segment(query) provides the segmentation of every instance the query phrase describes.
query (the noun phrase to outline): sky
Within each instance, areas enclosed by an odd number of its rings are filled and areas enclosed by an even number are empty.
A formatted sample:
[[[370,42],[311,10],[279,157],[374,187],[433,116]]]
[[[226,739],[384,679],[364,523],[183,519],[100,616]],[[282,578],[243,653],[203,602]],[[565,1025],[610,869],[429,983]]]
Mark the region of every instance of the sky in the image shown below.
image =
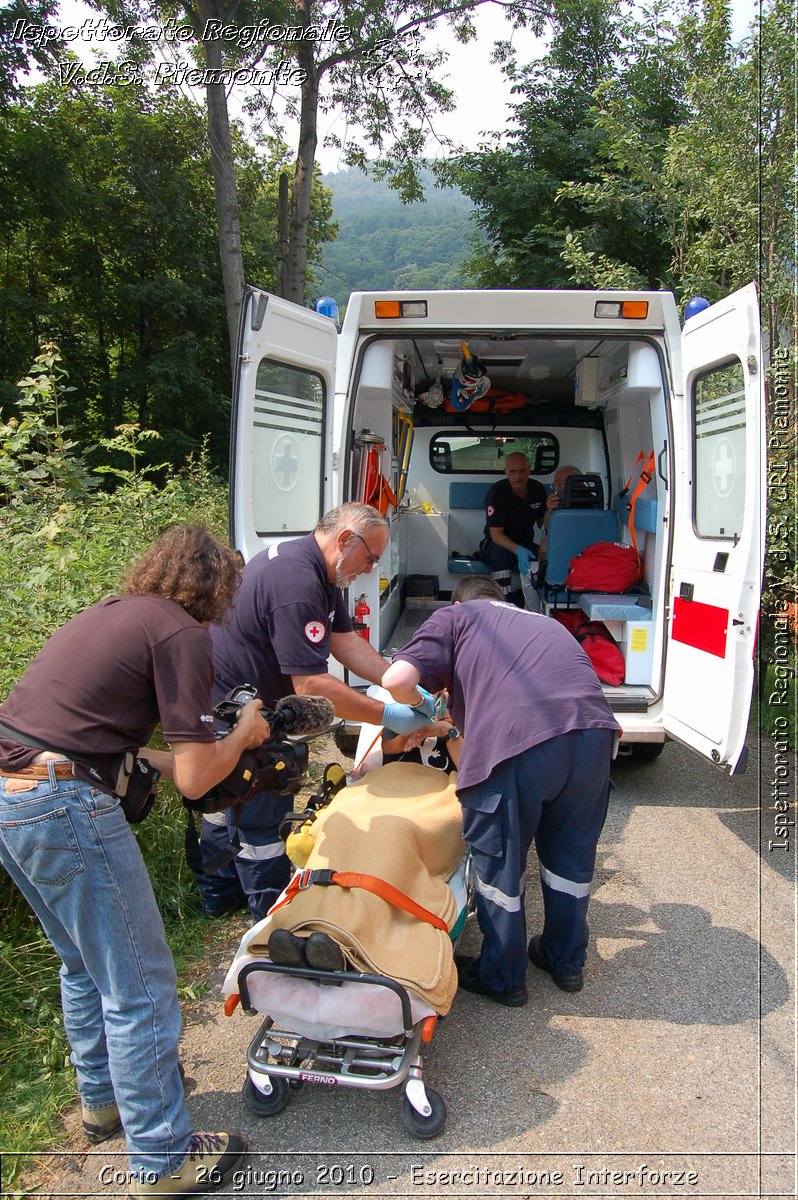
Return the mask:
[[[457,95],[457,105],[454,112],[435,117],[435,129],[467,149],[476,148],[483,132],[501,131],[508,117],[509,87],[500,70],[489,61],[489,51],[497,37],[511,37],[520,52],[521,61],[529,61],[545,53],[545,42],[525,32],[513,34],[498,9],[486,4],[475,15],[478,37],[465,47],[442,35],[442,44],[451,48],[449,61],[443,69],[443,80]],[[342,134],[340,119],[328,119],[321,115],[320,120],[320,144],[316,158],[323,172],[332,172],[343,168],[339,151],[324,149],[321,144],[324,134],[330,131]],[[733,36],[738,41],[746,35],[758,9],[759,0],[732,0]],[[62,25],[77,25],[87,18],[96,18],[98,14],[80,0],[60,0],[60,20]],[[94,50],[111,50],[110,43],[73,43],[73,48],[92,66]],[[434,143],[430,143],[427,151],[431,158],[436,154]],[[203,94],[200,88],[196,99],[202,102]],[[235,113],[234,97],[230,110]]]

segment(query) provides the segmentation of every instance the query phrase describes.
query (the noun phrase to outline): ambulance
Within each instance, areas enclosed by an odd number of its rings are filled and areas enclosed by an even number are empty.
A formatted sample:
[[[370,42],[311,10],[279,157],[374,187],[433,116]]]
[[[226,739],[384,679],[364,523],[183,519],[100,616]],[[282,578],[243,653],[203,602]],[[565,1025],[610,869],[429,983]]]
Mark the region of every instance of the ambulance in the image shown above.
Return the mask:
[[[310,533],[325,510],[353,499],[377,505],[390,521],[390,538],[379,565],[349,588],[350,609],[362,634],[389,659],[465,574],[488,571],[479,556],[488,487],[503,476],[506,456],[519,450],[529,457],[532,475],[550,490],[559,465],[578,467],[582,506],[558,508],[549,521],[546,582],[530,591],[530,579],[518,580],[529,606],[549,615],[571,608],[606,626],[623,654],[624,679],[604,690],[623,732],[620,751],[642,759],[656,758],[669,738],[680,741],[733,775],[744,769],[765,544],[765,448],[764,373],[756,289],[752,284],[717,303],[690,302],[682,326],[673,294],[655,291],[485,290],[354,293],[341,326],[332,307],[315,312],[249,286],[243,300],[231,436],[230,517],[233,542],[247,559],[272,543]],[[570,592],[565,585],[568,558],[594,543],[636,544],[642,578],[626,593]]]

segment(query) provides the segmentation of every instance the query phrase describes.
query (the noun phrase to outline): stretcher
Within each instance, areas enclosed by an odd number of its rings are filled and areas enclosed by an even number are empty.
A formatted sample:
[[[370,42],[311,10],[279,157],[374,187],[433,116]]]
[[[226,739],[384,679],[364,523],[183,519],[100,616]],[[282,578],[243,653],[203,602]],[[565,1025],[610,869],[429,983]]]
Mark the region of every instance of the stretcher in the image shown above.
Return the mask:
[[[431,1139],[442,1132],[446,1119],[445,1099],[424,1081],[423,1049],[431,1041],[439,1018],[447,1012],[454,990],[426,993],[409,985],[405,974],[398,978],[386,971],[357,968],[359,940],[340,935],[351,967],[344,971],[326,971],[307,966],[286,966],[269,960],[266,948],[270,931],[292,911],[280,899],[265,919],[246,933],[224,980],[225,1010],[230,1016],[239,1002],[246,1013],[263,1015],[248,1049],[242,1100],[255,1116],[275,1116],[289,1103],[290,1091],[306,1084],[387,1090],[403,1086],[399,1117],[414,1138]],[[443,974],[447,980],[453,972],[453,955],[473,903],[470,859],[458,839],[459,860],[441,885],[447,891],[446,926],[440,934],[425,925],[424,936],[435,936],[445,958]],[[440,779],[444,773],[410,764],[395,764],[379,769],[381,778]],[[411,934],[414,920],[378,896],[355,896],[356,902],[389,909],[394,919]],[[301,881],[321,872],[310,855],[307,868],[297,871],[285,894],[303,892],[304,912],[308,911],[308,896]],[[317,913],[309,927],[328,930],[334,927],[325,918],[325,900],[338,889],[334,885],[318,888]],[[330,807],[349,818],[346,793],[367,784],[365,780],[337,796]],[[324,828],[333,829],[336,812],[331,813]],[[417,924],[414,943],[417,948],[423,926]],[[348,911],[344,897],[335,898]],[[374,819],[378,831],[379,808]]]

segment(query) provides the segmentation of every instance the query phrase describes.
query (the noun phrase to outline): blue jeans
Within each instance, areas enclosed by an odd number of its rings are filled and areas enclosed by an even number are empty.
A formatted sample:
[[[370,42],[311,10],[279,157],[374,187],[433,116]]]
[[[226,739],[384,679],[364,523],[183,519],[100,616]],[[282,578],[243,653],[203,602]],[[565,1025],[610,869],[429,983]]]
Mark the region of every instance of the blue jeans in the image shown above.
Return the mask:
[[[148,874],[135,839],[116,799],[79,779],[57,779],[51,766],[49,781],[0,778],[0,861],[27,900],[62,961],[60,972],[63,1015],[82,1103],[91,1110],[117,1103],[126,1136],[131,1170],[147,1183],[180,1167],[187,1156],[192,1129],[178,1068],[178,1042],[181,1024],[174,965]]]

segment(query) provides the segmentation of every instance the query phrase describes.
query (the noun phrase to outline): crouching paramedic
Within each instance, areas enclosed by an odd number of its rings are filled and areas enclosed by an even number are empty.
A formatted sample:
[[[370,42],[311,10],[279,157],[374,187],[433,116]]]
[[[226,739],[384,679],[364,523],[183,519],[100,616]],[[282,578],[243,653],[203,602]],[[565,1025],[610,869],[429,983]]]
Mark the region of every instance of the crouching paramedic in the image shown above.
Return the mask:
[[[355,631],[342,592],[358,575],[369,574],[387,548],[389,525],[375,508],[354,501],[327,512],[312,533],[263,550],[245,566],[234,610],[226,621],[211,628],[215,671],[214,698],[217,702],[234,686],[251,683],[268,706],[290,694],[323,696],[333,704],[336,716],[390,727],[397,733],[408,734],[424,726],[434,712],[434,699],[425,696],[416,711],[396,703],[386,705],[355,690],[328,672],[329,655],[361,678],[378,683],[387,665],[381,655]],[[210,916],[221,915],[246,901],[254,921],[264,917],[288,882],[292,868],[278,832],[281,821],[293,807],[293,797],[266,790],[249,800],[239,814],[228,812],[202,818],[201,847],[206,872],[198,877],[204,912]]]
[[[565,991],[581,989],[588,937],[587,910],[598,840],[607,811],[610,763],[619,730],[589,660],[571,635],[556,620],[503,603],[500,588],[486,576],[461,579],[452,593],[453,606],[436,611],[397,654],[381,681],[397,700],[413,703],[419,680],[432,691],[448,688],[450,712],[464,736],[457,789],[463,812],[463,836],[472,849],[477,878],[477,916],[484,939],[478,959],[458,956],[459,986],[512,1007],[527,1002],[525,979],[527,957]],[[537,847],[545,918],[541,935],[526,942],[524,884],[527,856],[533,839]]]
[[[27,900],[59,956],[64,1023],[77,1076],[85,1134],[90,1142],[98,1143],[125,1129],[133,1195],[182,1195],[213,1192],[231,1175],[247,1145],[235,1132],[195,1133],[184,1097],[178,1059],[181,1020],[175,970],[147,871],[117,794],[125,790],[125,804],[132,802],[137,777],[150,778],[136,763],[136,755],[171,779],[187,797],[198,798],[229,774],[245,750],[261,745],[271,734],[257,699],[249,702],[229,737],[215,741],[211,716],[212,654],[208,622],[219,619],[234,599],[240,569],[236,554],[197,525],[172,528],[132,566],[121,593],[87,608],[54,633],[0,708],[0,861]],[[145,748],[159,722],[170,751]],[[124,760],[134,771],[119,770]]]

